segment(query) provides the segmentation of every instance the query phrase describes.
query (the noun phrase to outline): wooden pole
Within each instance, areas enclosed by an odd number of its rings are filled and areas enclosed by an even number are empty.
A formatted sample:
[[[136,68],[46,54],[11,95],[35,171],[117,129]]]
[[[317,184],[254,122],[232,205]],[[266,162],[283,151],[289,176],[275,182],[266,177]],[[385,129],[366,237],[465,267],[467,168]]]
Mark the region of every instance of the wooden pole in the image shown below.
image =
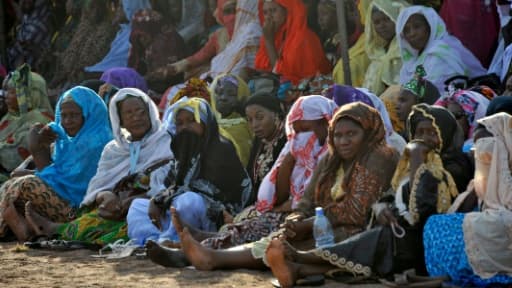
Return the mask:
[[[337,10],[337,16],[338,28],[340,36],[341,54],[341,58],[343,62],[344,80],[344,85],[352,85],[350,67],[348,39],[347,30],[345,1],[354,1],[352,0],[337,0],[336,4]]]

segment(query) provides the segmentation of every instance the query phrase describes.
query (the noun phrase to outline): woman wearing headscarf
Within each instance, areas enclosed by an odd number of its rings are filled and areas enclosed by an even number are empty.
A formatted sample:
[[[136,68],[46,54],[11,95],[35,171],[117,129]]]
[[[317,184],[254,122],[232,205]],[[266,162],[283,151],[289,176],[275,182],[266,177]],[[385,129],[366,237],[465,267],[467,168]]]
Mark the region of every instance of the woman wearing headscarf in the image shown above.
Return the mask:
[[[199,51],[188,57],[179,61],[175,61],[167,66],[156,71],[152,75],[155,77],[167,77],[186,72],[192,76],[197,76],[209,70],[209,67],[205,69],[204,65],[208,65],[213,58],[225,49],[234,36],[237,13],[242,13],[241,11],[237,11],[237,0],[217,0],[217,7],[214,13],[214,15],[217,21],[222,27],[218,29],[210,36],[208,41]],[[226,73],[230,70],[225,71],[218,71]]]
[[[121,0],[119,4],[117,15],[115,15],[121,19],[115,19],[119,21],[119,29],[115,38],[111,43],[110,50],[99,63],[85,68],[85,72],[103,72],[111,68],[120,67],[126,67],[128,63],[128,60],[130,44],[129,40],[131,32],[131,22],[134,14],[138,11],[144,9],[150,9],[151,7],[149,0]],[[129,23],[124,23],[120,21],[126,21]]]
[[[396,1],[380,0],[376,0],[371,3],[367,12],[365,29],[366,43],[366,53],[371,61],[368,67],[362,87],[366,88],[377,95],[380,95],[389,86],[399,83],[400,75],[400,71],[402,64],[401,56],[396,35],[396,21],[401,10],[409,6],[407,2],[400,0]]]
[[[252,180],[253,186],[253,196],[249,202],[254,203],[256,199],[258,190],[264,178],[270,171],[287,141],[285,130],[284,112],[283,112],[280,101],[274,96],[270,94],[261,92],[253,95],[245,102],[245,112],[249,126],[254,136],[250,155],[247,170]]]
[[[481,204],[476,211],[465,214],[436,215],[430,218],[425,226],[424,235],[425,255],[428,272],[433,276],[441,276],[448,275],[455,285],[483,287],[507,286],[512,284],[512,254],[510,232],[512,228],[512,200],[510,192],[512,188],[510,184],[511,170],[510,156],[512,152],[512,140],[510,136],[510,128],[512,124],[512,116],[505,113],[499,113],[477,121],[490,133],[488,137],[480,138],[475,144],[476,169],[475,174],[475,190]]]
[[[364,21],[363,20],[364,16],[353,1],[345,1],[345,6],[347,33],[349,36],[348,50],[351,81],[354,86],[361,87],[363,84],[364,79],[370,60],[365,50],[366,42],[366,37],[363,25]],[[345,81],[344,63],[342,58],[339,58],[333,70],[333,78],[335,83],[342,84],[347,84]],[[321,2],[329,5],[332,15],[336,15],[336,1],[332,0],[324,0]]]
[[[220,135],[215,115],[206,101],[198,98],[184,99],[176,103],[168,117],[168,130],[173,132],[173,139],[171,147],[176,159],[176,163],[169,173],[166,182],[168,188],[155,196],[151,200],[137,199],[132,202],[127,216],[128,228],[128,236],[138,244],[142,244],[149,240],[160,242],[179,241],[175,228],[169,218],[169,209],[171,205],[176,208],[177,212],[190,226],[207,231],[216,231],[231,215],[235,215],[247,206],[251,191],[251,181],[236,154],[235,148],[230,141]]]
[[[478,125],[478,120],[484,117],[490,102],[486,97],[476,92],[464,90],[457,90],[441,98],[435,102],[435,105],[447,108],[455,117],[464,134],[465,141],[463,148],[463,152],[469,152],[473,145],[473,140],[474,132]]]
[[[33,124],[38,123],[45,124],[51,121],[53,116],[53,110],[48,99],[46,83],[41,76],[31,71],[29,65],[24,65],[9,74],[3,82],[3,88],[5,95],[5,100],[8,111],[0,121],[0,183],[6,181],[9,173],[15,169],[22,161],[30,155],[27,138],[29,130]]]
[[[288,140],[272,168],[263,179],[258,191],[256,204],[243,214],[236,217],[234,223],[222,227],[219,233],[206,235],[196,229],[191,228],[203,246],[216,249],[221,249],[256,241],[279,229],[286,216],[294,209],[304,194],[305,189],[312,179],[313,171],[322,157],[328,153],[327,135],[328,131],[328,124],[338,106],[333,101],[319,95],[300,97],[292,107],[286,119],[286,132]],[[167,254],[165,248],[160,256],[152,257],[152,260],[163,265],[173,263],[167,259],[175,257],[175,253]],[[182,214],[173,216],[173,222],[178,223],[178,233],[182,233],[183,227],[179,218],[183,218]],[[160,247],[152,244],[152,251],[160,251]],[[259,253],[264,253],[264,248],[261,252],[258,248]],[[184,258],[183,254],[178,258]]]
[[[328,136],[326,140],[329,150],[316,167],[303,197],[298,203],[297,207],[288,219],[293,219],[293,227],[288,220],[284,229],[253,244],[251,248],[245,247],[234,250],[213,251],[205,248],[197,248],[198,244],[185,229],[180,235],[183,249],[188,261],[198,269],[207,270],[230,268],[264,268],[263,262],[273,268],[275,258],[267,253],[273,247],[268,245],[274,235],[285,234],[290,241],[299,241],[312,238],[313,218],[305,218],[314,215],[314,207],[323,207],[335,230],[339,240],[364,230],[367,212],[371,210],[371,204],[379,198],[383,192],[388,189],[398,158],[396,151],[385,144],[384,136],[385,132],[380,115],[376,110],[363,103],[352,103],[342,107],[334,116],[328,131]],[[286,287],[292,287],[294,283],[280,283]],[[326,250],[315,250],[325,254]],[[350,272],[350,265],[346,265]],[[336,259],[334,254],[331,259]]]
[[[133,17],[132,22],[132,30],[130,36],[130,44],[131,44],[128,61],[128,66],[134,69],[143,76],[164,66],[170,61],[174,62],[185,57],[187,50],[183,39],[176,30],[173,25],[166,25],[166,20],[158,11],[147,9],[137,11]],[[162,93],[170,86],[183,82],[182,74],[175,76],[160,80],[148,77],[147,81],[152,90]]]
[[[406,143],[404,139],[396,132],[394,130],[386,107],[383,101],[377,96],[366,89],[362,88],[355,88],[350,86],[334,84],[326,90],[324,92],[324,96],[334,101],[339,106],[341,106],[355,102],[362,102],[377,110],[382,118],[386,132],[385,137],[388,145],[396,149],[401,154],[404,150]]]
[[[332,68],[325,56],[322,46],[318,37],[315,33],[308,28],[307,23],[306,10],[302,1],[288,0],[259,0],[259,14],[261,26],[263,27],[263,35],[260,41],[260,46],[255,58],[255,68],[260,70],[271,71],[281,75],[292,82],[296,85],[303,79],[314,76],[317,74],[329,74]]]
[[[67,48],[57,58],[57,67],[48,87],[54,88],[60,87],[67,83],[79,83],[85,79],[83,69],[98,62],[109,50],[110,45],[116,34],[115,28],[111,22],[113,17],[110,12],[109,2],[99,1],[85,1],[83,5],[79,24]]]
[[[223,51],[217,54],[211,61],[210,71],[208,73],[210,77],[215,77],[222,73],[228,73],[233,74],[245,79],[248,75],[247,68],[254,68],[255,59],[259,46],[259,42],[262,32],[258,17],[258,1],[250,0],[236,0],[236,17],[233,35]]]
[[[245,81],[239,77],[233,74],[220,74],[213,82],[210,87],[211,93],[211,107],[216,114],[221,134],[232,142],[243,165],[247,165],[251,148],[252,136],[246,119],[243,114],[242,105],[249,96],[250,92],[248,87]]]
[[[74,218],[74,214],[85,195],[89,182],[96,172],[99,159],[104,147],[112,138],[106,107],[101,98],[93,91],[84,87],[78,86],[65,92],[60,99],[57,105],[55,121],[47,125],[36,124],[29,133],[29,147],[36,169],[35,174],[12,179],[3,185],[0,192],[0,234],[4,235],[8,226],[20,241],[26,241],[34,231],[27,225],[24,214],[25,204],[30,201],[34,211],[54,221],[65,222]],[[53,141],[54,143],[53,154],[49,149]]]
[[[117,67],[106,70],[101,76],[100,79],[101,80],[117,89],[126,88],[136,88],[140,90],[145,93],[149,92],[148,91],[148,87],[145,79],[135,70],[131,68],[123,67]],[[108,100],[106,103],[108,104]]]
[[[403,124],[405,124],[412,109],[415,104],[424,103],[432,105],[439,99],[440,95],[439,90],[435,87],[433,83],[426,79],[426,73],[424,67],[420,65],[416,69],[414,76],[405,84],[401,86],[398,96],[395,99],[395,107],[398,118]],[[401,130],[400,132],[407,140],[407,131]]]
[[[51,237],[55,235],[60,239],[67,240],[78,240],[103,245],[114,242],[119,239],[127,239],[126,213],[133,199],[153,196],[161,190],[165,189],[164,180],[169,170],[167,163],[174,157],[169,147],[171,139],[165,128],[160,121],[157,107],[145,93],[138,89],[130,88],[120,89],[112,99],[109,109],[110,118],[114,139],[106,145],[101,155],[96,173],[89,183],[86,195],[81,204],[84,213],[73,221],[57,223],[51,222],[40,215],[31,207],[27,207],[26,213],[30,224],[37,234],[44,235]]]
[[[414,73],[417,66],[422,65],[426,71],[426,79],[430,81],[436,86],[441,94],[444,90],[444,82],[453,76],[462,75],[472,78],[487,74],[478,59],[466,48],[462,44],[458,39],[448,34],[444,22],[434,9],[422,6],[413,6],[402,10],[397,20],[396,33],[399,38],[399,47],[401,52],[403,65],[400,74],[400,83],[403,84],[407,82]]]

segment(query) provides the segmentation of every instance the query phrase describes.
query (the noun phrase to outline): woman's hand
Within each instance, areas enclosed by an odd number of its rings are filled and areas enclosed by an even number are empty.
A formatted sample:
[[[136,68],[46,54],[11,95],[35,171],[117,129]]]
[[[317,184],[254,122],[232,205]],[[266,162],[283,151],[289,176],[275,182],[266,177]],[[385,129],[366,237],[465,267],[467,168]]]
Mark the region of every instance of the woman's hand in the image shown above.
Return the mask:
[[[57,138],[57,136],[49,126],[44,125],[40,123],[37,123],[33,125],[28,134],[28,149],[32,155],[37,154],[44,151],[45,152],[50,150],[50,146]]]
[[[387,207],[382,209],[381,209],[376,216],[377,220],[377,221],[380,225],[387,226],[393,224],[397,225],[398,224],[397,220],[392,211],[389,207]]]
[[[155,225],[161,232],[162,228],[161,219],[164,211],[157,205],[156,204],[154,200],[152,198],[149,203],[148,214],[149,218],[151,221],[153,225]]]
[[[119,197],[113,193],[109,191],[103,191],[105,192],[100,192],[96,198],[96,202],[98,206],[98,215],[103,218],[113,220],[118,219],[122,217],[122,206]]]
[[[308,218],[310,219],[301,220],[287,219],[281,226],[282,231],[283,229],[283,234],[287,240],[302,240],[306,238],[312,234],[313,228],[313,224],[314,218]]]
[[[283,213],[287,213],[292,211],[292,203],[291,199],[288,199],[288,200],[273,209],[274,212]]]
[[[425,162],[427,154],[432,149],[424,143],[419,141],[411,141],[406,145],[404,153],[410,157],[411,165],[412,166],[418,166],[423,163]]]
[[[234,219],[234,218],[228,211],[224,210],[223,209],[223,214],[224,224],[228,224],[233,223]]]
[[[266,19],[264,23],[262,28],[263,30],[263,34],[266,40],[268,41],[272,41],[272,44],[278,27],[276,27],[275,22],[270,19]]]

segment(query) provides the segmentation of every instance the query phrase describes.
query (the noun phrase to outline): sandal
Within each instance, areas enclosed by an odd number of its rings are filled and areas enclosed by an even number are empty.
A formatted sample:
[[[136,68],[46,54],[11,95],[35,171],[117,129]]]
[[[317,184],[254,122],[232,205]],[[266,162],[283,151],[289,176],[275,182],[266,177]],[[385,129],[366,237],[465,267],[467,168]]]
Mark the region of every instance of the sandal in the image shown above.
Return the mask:
[[[296,281],[294,286],[320,286],[324,284],[325,282],[325,277],[322,275],[312,275],[304,278],[299,279]],[[274,286],[272,287],[280,288],[281,286],[277,278],[273,278],[270,283]]]
[[[428,288],[435,288],[442,287],[443,283],[444,282],[449,280],[449,277],[445,276],[438,277],[418,276],[413,268],[405,271],[401,274],[394,274],[394,281],[392,282],[385,279],[379,279],[380,283],[388,287],[405,288],[413,288],[417,287]]]
[[[137,245],[130,239],[127,243],[122,239],[120,239],[115,242],[107,245],[99,250],[99,254],[90,256],[95,258],[114,259],[121,259],[126,258],[134,254],[138,248],[142,248]],[[105,254],[106,250],[111,250],[111,252]]]
[[[81,241],[77,241],[55,240],[40,240],[32,242],[25,242],[24,245],[30,248],[35,249],[45,249],[63,251],[68,251],[82,249],[94,250],[98,250],[102,247],[97,244]]]

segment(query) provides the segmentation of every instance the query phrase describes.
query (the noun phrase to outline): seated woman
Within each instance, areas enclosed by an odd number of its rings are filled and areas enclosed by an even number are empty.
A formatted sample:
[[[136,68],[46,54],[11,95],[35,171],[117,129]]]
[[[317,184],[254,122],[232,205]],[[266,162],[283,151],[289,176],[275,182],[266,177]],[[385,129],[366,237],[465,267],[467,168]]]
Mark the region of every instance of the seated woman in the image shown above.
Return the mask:
[[[250,92],[248,87],[245,81],[239,77],[233,74],[220,74],[213,82],[210,87],[211,93],[210,103],[213,110],[217,115],[217,121],[221,130],[221,134],[232,142],[236,149],[238,155],[244,167],[247,165],[250,151],[252,138],[247,121],[242,110],[242,105],[249,96]]]
[[[119,67],[126,67],[128,63],[129,50],[130,46],[129,38],[131,33],[131,22],[135,13],[140,10],[145,9],[150,9],[151,5],[149,0],[121,0],[119,2],[114,21],[113,26],[119,26],[117,33],[110,45],[110,50],[105,54],[101,61],[83,69],[87,72],[93,72],[100,73],[112,68]]]
[[[96,174],[90,181],[86,195],[81,204],[85,212],[76,219],[70,222],[53,223],[38,214],[30,204],[25,212],[29,223],[37,234],[51,236],[57,235],[58,239],[69,240],[78,240],[103,245],[114,242],[119,239],[127,239],[126,213],[133,199],[151,196],[165,188],[163,181],[168,171],[165,167],[159,168],[170,161],[173,157],[170,147],[171,138],[159,120],[159,114],[156,106],[147,95],[138,89],[126,88],[120,90],[113,98],[110,107],[110,118],[114,139],[106,145],[101,156]]]
[[[256,55],[259,47],[259,42],[262,35],[262,30],[258,16],[258,1],[252,0],[236,0],[236,17],[233,35],[223,51],[217,54],[211,61],[210,71],[207,73],[211,77],[215,77],[222,73],[230,73],[239,76],[244,79],[248,79],[248,70],[253,69]]]
[[[302,80],[320,74],[329,74],[332,68],[325,56],[323,48],[317,35],[307,27],[306,9],[302,1],[290,0],[275,0],[269,1],[259,0],[260,6],[259,10],[261,26],[263,27],[263,36],[260,41],[260,46],[255,58],[255,69],[270,71],[281,75],[285,78],[291,81],[296,85]]]
[[[465,140],[463,148],[463,152],[469,152],[473,145],[473,137],[475,129],[478,125],[477,121],[485,116],[488,107],[490,102],[485,96],[476,92],[463,90],[458,90],[440,98],[435,104],[446,108],[454,115],[463,131]]]
[[[277,230],[285,218],[300,199],[304,193],[304,189],[311,179],[312,173],[321,157],[327,153],[328,146],[326,142],[328,123],[337,107],[334,102],[321,96],[306,96],[299,99],[293,107],[287,120],[286,124],[289,128],[288,136],[289,140],[281,152],[275,164],[263,180],[258,191],[258,199],[256,204],[250,207],[236,217],[234,223],[226,225],[216,234],[207,234],[190,227],[198,240],[203,240],[202,245],[217,249],[226,248],[258,240]],[[183,230],[179,215],[173,215],[173,221],[179,233]],[[162,257],[155,257],[155,261],[164,265],[171,262],[161,262]],[[157,245],[151,245],[153,251],[159,251]]]
[[[434,9],[421,6],[413,6],[402,10],[398,18],[396,29],[396,34],[399,35],[399,45],[402,57],[403,65],[400,72],[400,83],[403,84],[408,81],[418,65],[423,65],[426,71],[427,79],[433,83],[441,94],[444,92],[444,82],[453,76],[462,75],[472,78],[486,74],[486,70],[482,66],[478,59],[466,48],[462,44],[457,38],[448,34],[444,22]]]
[[[265,176],[269,173],[280,154],[284,146],[287,141],[287,137],[285,132],[284,113],[282,109],[280,101],[275,96],[265,93],[256,93],[249,98],[245,104],[245,112],[248,124],[254,136],[247,169],[253,184],[253,195],[250,199],[249,203],[255,203],[258,190]]]
[[[128,229],[128,236],[138,244],[142,245],[149,239],[160,242],[179,241],[175,228],[170,221],[168,209],[172,203],[182,218],[193,227],[208,231],[216,231],[224,222],[247,206],[251,191],[251,182],[237,155],[232,143],[220,135],[218,125],[212,110],[205,100],[197,98],[184,99],[176,103],[168,119],[168,129],[175,133],[171,146],[177,162],[166,179],[167,189],[160,192],[150,200],[142,199],[137,199],[132,202],[127,215]]]
[[[237,11],[236,6],[238,1],[234,0],[219,0],[214,15],[218,23],[223,26],[213,32],[208,41],[202,48],[193,55],[181,60],[172,62],[165,67],[158,70],[151,74],[151,77],[159,78],[172,76],[180,73],[187,72],[188,75],[185,75],[185,79],[192,77],[196,77],[209,70],[208,66],[213,57],[214,57],[224,50],[233,36],[235,29],[235,23]]]
[[[438,90],[434,85],[434,84],[426,79],[426,73],[422,65],[416,67],[416,71],[413,78],[400,88],[400,91],[398,95],[395,99],[396,111],[398,118],[398,120],[405,124],[414,105],[421,103],[425,103],[429,105],[433,105],[438,100],[441,95]],[[406,140],[408,136],[406,131],[398,131]]]
[[[3,90],[5,94],[5,101],[8,111],[0,120],[0,184],[7,180],[10,173],[26,158],[30,155],[28,148],[28,136],[31,126],[36,123],[46,124],[52,120],[53,116],[53,112],[47,94],[46,82],[41,76],[31,71],[29,65],[25,65],[10,73],[3,82]]]
[[[169,61],[175,62],[184,58],[187,50],[183,39],[179,34],[173,25],[166,25],[166,21],[170,20],[165,18],[155,10],[145,9],[137,12],[134,16],[132,22],[132,29],[129,40],[131,45],[128,60],[128,66],[134,69],[139,73],[144,76],[166,65]],[[163,93],[170,85],[174,85],[183,82],[183,75],[178,75],[162,79],[153,79],[149,77],[146,79],[150,88],[159,93]]]
[[[359,87],[363,85],[364,78],[370,61],[365,50],[366,42],[366,37],[364,33],[360,11],[358,10],[354,1],[346,1],[345,4],[347,32],[349,36],[348,50],[349,62],[352,85]],[[341,57],[335,65],[332,75],[335,83],[342,84],[349,84],[345,82],[344,64],[343,60]],[[330,0],[325,0],[321,2],[328,4],[332,13],[336,13],[336,1]]]
[[[386,133],[386,143],[397,150],[401,155],[404,150],[407,143],[405,141],[398,133],[394,131],[388,112],[384,103],[380,98],[363,88],[355,88],[350,86],[334,84],[322,93],[323,95],[328,98],[333,100],[339,106],[355,102],[362,102],[376,109],[379,113],[382,119]]]
[[[28,134],[28,148],[33,158],[36,169],[35,174],[12,179],[5,183],[0,190],[0,237],[5,235],[8,226],[20,241],[24,241],[31,237],[34,232],[26,222],[24,212],[26,203],[31,201],[33,210],[53,221],[65,222],[74,218],[75,210],[81,202],[86,192],[89,182],[96,172],[101,153],[104,147],[112,138],[106,107],[101,98],[93,91],[84,87],[78,86],[65,92],[58,102],[55,121],[45,126],[41,123],[35,124]],[[53,154],[49,147],[55,141]]]
[[[379,198],[382,192],[388,190],[398,158],[398,153],[386,145],[384,139],[385,134],[383,124],[379,114],[376,110],[362,103],[353,103],[344,106],[335,114],[328,131],[327,141],[329,148],[328,154],[320,161],[313,174],[303,197],[297,204],[295,212],[287,218],[296,219],[293,223],[288,221],[285,225],[286,234],[295,241],[311,238],[313,223],[314,218],[305,218],[313,215],[314,207],[319,206],[324,207],[327,216],[337,231],[339,238],[344,238],[364,229],[367,214],[371,209],[371,204]],[[241,268],[263,268],[268,259],[262,259],[272,235],[260,241],[253,243],[252,247],[244,246],[228,250],[211,250],[202,246],[191,236],[187,228],[180,233],[182,248],[187,260],[198,269],[205,270],[228,268],[234,269]],[[168,256],[176,254],[174,251],[161,249]]]
[[[468,167],[449,160],[460,154],[461,133],[455,133],[458,129],[456,121],[446,109],[421,104],[414,107],[408,122],[409,131],[412,141],[408,144],[407,149],[399,163],[392,181],[392,188],[396,193],[395,197],[389,195],[382,198],[383,203],[375,203],[372,208],[381,226],[363,232],[334,245],[306,252],[297,251],[282,240],[274,240],[266,252],[266,258],[273,272],[283,287],[291,287],[296,280],[313,274],[321,274],[333,270],[339,270],[363,276],[385,276],[393,272],[399,272],[405,269],[416,268],[418,272],[422,271],[423,261],[421,237],[424,223],[430,215],[447,211],[453,198],[458,194],[457,187],[453,179]],[[459,179],[467,183],[466,179]]]
[[[365,31],[366,39],[366,52],[371,61],[368,67],[362,86],[368,89],[373,93],[379,95],[385,91],[389,86],[399,84],[400,74],[400,70],[402,66],[402,60],[395,31],[396,22],[401,9],[410,6],[407,2],[400,0],[388,1],[390,0],[375,0],[370,5],[367,11]]]
[[[105,12],[111,10],[107,2],[99,1],[89,1],[83,5],[79,24],[67,48],[57,58],[57,63],[54,75],[49,85],[50,88],[57,88],[80,82],[86,79],[83,70],[86,66],[92,65],[100,61],[105,54],[109,51],[110,45],[116,34],[115,28],[112,24],[112,14]]]
[[[427,269],[430,275],[435,276],[449,275],[452,283],[456,285],[476,287],[506,287],[512,285],[512,255],[510,234],[512,220],[511,175],[511,165],[509,161],[512,150],[512,142],[510,136],[510,127],[512,123],[512,116],[505,113],[499,113],[477,121],[487,129],[488,137],[477,140],[475,145],[476,170],[474,179],[476,192],[482,204],[478,210],[467,214],[455,214],[437,215],[430,217],[425,226],[423,240],[424,238],[425,254]]]

